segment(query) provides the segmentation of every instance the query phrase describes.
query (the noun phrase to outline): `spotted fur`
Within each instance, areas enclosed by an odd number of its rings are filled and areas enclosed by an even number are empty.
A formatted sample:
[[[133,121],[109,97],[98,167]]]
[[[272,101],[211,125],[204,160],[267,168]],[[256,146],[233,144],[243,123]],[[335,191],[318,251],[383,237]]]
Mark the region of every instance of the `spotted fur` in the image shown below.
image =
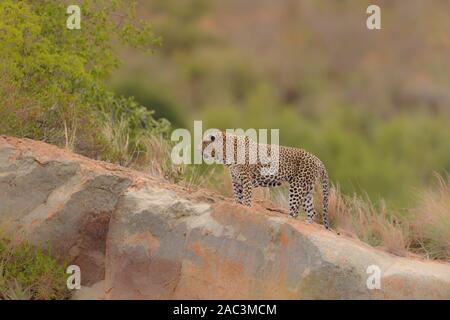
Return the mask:
[[[315,156],[302,149],[280,146],[258,144],[247,136],[239,136],[222,131],[218,131],[208,135],[202,142],[201,148],[204,158],[212,158],[228,167],[231,177],[234,195],[237,202],[251,207],[253,187],[270,187],[279,186],[284,182],[289,183],[289,216],[296,218],[301,205],[307,215],[307,222],[312,223],[316,214],[313,205],[314,187],[316,180],[321,182],[323,198],[323,225],[329,230],[328,213],[329,179],[325,165]],[[278,149],[279,155],[277,165],[277,170],[271,170],[270,165],[261,158],[259,153],[263,148],[269,155]],[[262,168],[268,170],[263,173]],[[241,150],[240,159],[238,151]]]

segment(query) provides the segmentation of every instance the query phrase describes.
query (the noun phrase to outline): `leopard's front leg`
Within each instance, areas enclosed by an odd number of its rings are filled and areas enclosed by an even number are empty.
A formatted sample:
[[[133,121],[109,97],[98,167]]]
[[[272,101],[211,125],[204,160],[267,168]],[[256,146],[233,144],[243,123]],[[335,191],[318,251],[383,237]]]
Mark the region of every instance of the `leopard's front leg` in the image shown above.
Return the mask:
[[[242,182],[240,178],[239,173],[234,167],[230,167],[229,170],[233,191],[234,197],[237,203],[243,204],[243,187]]]
[[[252,204],[252,200],[253,186],[251,179],[248,177],[243,177],[242,182],[243,192],[243,204],[247,206],[251,207]]]
[[[235,180],[232,180],[233,191],[235,199],[238,203],[243,204],[243,187],[241,183]]]
[[[230,169],[230,173],[232,181],[233,191],[235,198],[238,203],[243,204],[247,206],[251,206],[252,202],[252,192],[253,186],[252,181],[249,175],[244,171],[237,167],[232,166],[228,169]]]

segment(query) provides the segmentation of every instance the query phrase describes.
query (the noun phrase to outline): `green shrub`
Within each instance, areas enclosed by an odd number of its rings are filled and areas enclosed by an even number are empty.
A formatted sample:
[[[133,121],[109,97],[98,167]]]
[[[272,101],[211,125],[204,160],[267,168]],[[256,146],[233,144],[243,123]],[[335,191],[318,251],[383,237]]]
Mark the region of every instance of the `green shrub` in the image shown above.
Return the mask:
[[[66,3],[56,0],[34,1],[21,1],[5,0],[0,3],[0,74],[2,81],[0,85],[0,115],[2,120],[1,133],[42,140],[64,146],[91,157],[123,162],[123,156],[117,149],[116,134],[105,135],[104,131],[98,129],[126,124],[127,145],[121,145],[122,152],[125,147],[131,159],[136,151],[141,152],[142,146],[139,141],[143,134],[162,132],[167,129],[167,122],[154,120],[151,110],[137,103],[134,99],[117,97],[105,87],[104,81],[119,64],[116,54],[116,43],[130,45],[147,52],[159,43],[160,39],[154,36],[147,23],[135,20],[134,2],[118,0],[114,1],[82,1],[80,5],[82,9],[81,30],[70,30],[66,28]],[[114,17],[120,11],[121,21]]]
[[[0,237],[0,299],[66,299],[70,298],[70,292],[67,288],[66,282],[67,278],[65,271],[65,265],[60,264],[57,260],[52,257],[50,247],[47,247],[45,251],[38,248],[34,248],[24,241],[12,240],[6,237]]]

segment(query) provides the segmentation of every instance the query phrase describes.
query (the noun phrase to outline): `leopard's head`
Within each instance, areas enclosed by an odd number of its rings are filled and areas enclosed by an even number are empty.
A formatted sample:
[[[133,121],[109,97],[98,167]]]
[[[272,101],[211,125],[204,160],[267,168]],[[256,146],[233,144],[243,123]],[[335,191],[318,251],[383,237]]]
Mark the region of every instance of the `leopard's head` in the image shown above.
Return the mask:
[[[206,135],[203,139],[199,148],[202,154],[205,159],[214,159],[223,162],[223,157],[226,138],[226,132],[217,130]]]
[[[249,138],[245,136],[239,136],[232,133],[229,133],[224,130],[216,130],[206,135],[198,149],[202,152],[203,157],[206,159],[215,159],[218,163],[227,164],[235,164],[238,158],[237,153],[241,152],[248,157],[248,144]]]

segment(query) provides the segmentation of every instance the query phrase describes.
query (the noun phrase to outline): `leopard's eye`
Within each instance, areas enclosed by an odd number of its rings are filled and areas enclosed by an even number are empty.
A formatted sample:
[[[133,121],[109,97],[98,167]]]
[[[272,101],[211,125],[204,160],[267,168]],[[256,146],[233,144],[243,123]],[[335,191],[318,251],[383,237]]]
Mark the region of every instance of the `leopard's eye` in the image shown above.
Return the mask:
[[[215,136],[211,136],[210,140],[211,138],[211,141],[215,141]]]

